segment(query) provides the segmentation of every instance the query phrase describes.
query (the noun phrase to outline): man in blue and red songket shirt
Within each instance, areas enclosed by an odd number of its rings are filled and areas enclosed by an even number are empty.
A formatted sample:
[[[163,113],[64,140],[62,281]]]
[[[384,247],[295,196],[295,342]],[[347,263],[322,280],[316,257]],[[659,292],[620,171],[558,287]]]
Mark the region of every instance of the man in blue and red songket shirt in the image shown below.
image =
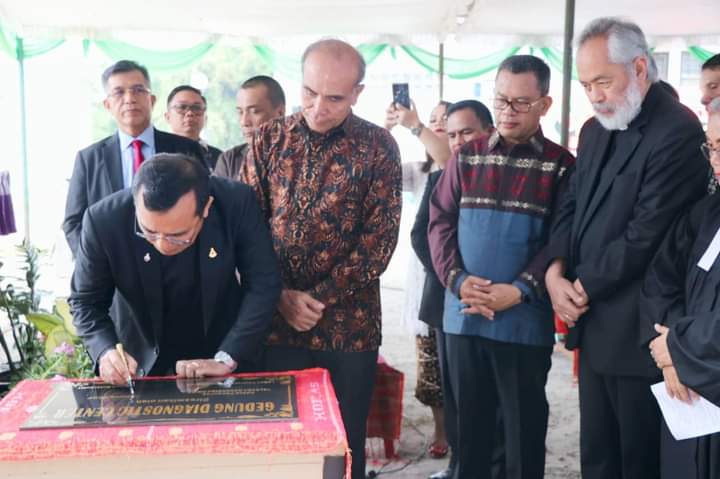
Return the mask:
[[[551,106],[553,100],[549,97],[550,69],[541,59],[527,55],[508,57],[500,66],[496,77],[494,106],[497,131],[489,137],[467,144],[450,160],[431,197],[429,239],[435,269],[446,288],[444,322],[450,377],[458,406],[459,428],[458,466],[455,471],[455,478],[491,478],[492,451],[498,438],[495,433],[496,415],[502,414],[506,459],[506,478],[511,479],[543,478],[548,408],[545,389],[554,339],[553,311],[544,288],[545,269],[548,261],[544,252],[557,199],[567,180],[575,159],[568,151],[545,138],[539,122]]]

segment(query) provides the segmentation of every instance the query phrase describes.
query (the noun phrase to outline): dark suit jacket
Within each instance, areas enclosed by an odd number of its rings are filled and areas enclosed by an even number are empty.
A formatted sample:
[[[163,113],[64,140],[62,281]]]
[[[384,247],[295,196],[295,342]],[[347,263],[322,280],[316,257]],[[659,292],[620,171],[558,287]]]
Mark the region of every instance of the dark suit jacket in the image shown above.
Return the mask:
[[[203,148],[204,152],[204,159],[206,164],[212,172],[216,167],[218,159],[223,152],[219,149],[211,145],[207,145],[206,148]]]
[[[234,180],[238,180],[238,176],[248,154],[249,150],[249,145],[246,143],[236,146],[222,153],[219,157],[214,170],[214,174],[217,176],[229,178]]]
[[[580,346],[593,369],[603,374],[655,376],[657,371],[645,347],[640,345],[640,328],[637,301],[646,270],[664,235],[675,218],[705,192],[707,166],[699,148],[704,139],[703,130],[696,116],[656,84],[646,94],[640,113],[616,139],[616,153],[601,170],[600,164],[612,136],[593,117],[584,125],[580,134],[576,168],[566,194],[561,198],[549,245],[550,258],[566,258],[568,280],[579,278],[590,298],[590,309],[570,332],[567,342],[570,348]],[[593,186],[599,176],[593,195]]]
[[[429,174],[425,190],[417,212],[416,219],[411,231],[411,240],[412,246],[417,256],[425,268],[426,275],[422,295],[419,314],[419,319],[434,328],[442,328],[442,320],[444,308],[444,294],[445,290],[438,278],[433,267],[427,234],[429,221],[429,203],[432,192],[443,171],[437,171]]]
[[[63,230],[73,255],[77,257],[77,250],[79,246],[81,223],[85,210],[91,205],[111,194],[123,188],[122,162],[118,134],[116,133],[78,152],[69,186],[63,224]],[[155,153],[187,153],[205,162],[204,153],[200,145],[196,142],[187,138],[164,132],[155,129]]]
[[[70,303],[76,328],[94,361],[106,350],[120,341],[146,372],[150,371],[158,356],[163,328],[163,292],[160,253],[148,242],[134,233],[135,210],[130,189],[125,189],[102,200],[89,208],[83,217],[82,234],[71,285]],[[257,360],[274,315],[281,288],[280,273],[269,232],[252,190],[245,185],[222,178],[211,178],[211,192],[215,200],[196,240],[198,248],[198,271],[189,271],[195,278],[202,297],[202,318],[196,318],[204,324],[207,348],[226,351],[238,362]],[[109,311],[116,291],[116,300],[121,303],[120,314],[111,318]],[[242,286],[237,280],[236,269],[242,279]]]

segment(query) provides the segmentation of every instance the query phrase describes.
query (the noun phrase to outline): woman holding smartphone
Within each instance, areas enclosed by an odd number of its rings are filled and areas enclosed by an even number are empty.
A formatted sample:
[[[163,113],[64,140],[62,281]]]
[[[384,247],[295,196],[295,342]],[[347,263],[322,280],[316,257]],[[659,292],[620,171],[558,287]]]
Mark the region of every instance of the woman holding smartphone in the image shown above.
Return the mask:
[[[415,397],[423,404],[431,408],[434,421],[434,438],[428,449],[428,454],[434,458],[444,458],[448,452],[448,444],[443,413],[443,395],[435,333],[436,324],[427,324],[419,320],[419,311],[426,274],[423,266],[413,251],[411,255],[405,287],[405,298],[403,310],[403,323],[416,337],[417,366],[418,370]],[[429,174],[443,168],[450,156],[450,151],[446,129],[446,119],[449,103],[441,101],[432,109],[427,127],[421,122],[413,101],[408,109],[397,103],[390,104],[386,112],[385,128],[391,129],[398,124],[408,129],[425,146],[426,156],[424,161],[402,163],[403,191],[413,194],[416,206],[422,197]],[[403,213],[414,218],[414,212],[405,209]],[[436,323],[441,324],[442,319],[441,314]]]

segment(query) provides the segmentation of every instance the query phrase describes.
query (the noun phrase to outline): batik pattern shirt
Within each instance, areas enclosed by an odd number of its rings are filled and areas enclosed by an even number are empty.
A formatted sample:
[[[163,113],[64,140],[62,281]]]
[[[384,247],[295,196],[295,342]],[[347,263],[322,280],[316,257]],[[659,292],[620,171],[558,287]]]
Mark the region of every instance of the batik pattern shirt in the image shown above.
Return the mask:
[[[350,352],[376,350],[381,342],[381,318],[379,277],[386,268],[397,242],[401,207],[401,168],[398,147],[388,131],[350,114],[341,125],[324,134],[311,131],[300,113],[266,123],[254,137],[251,151],[240,173],[240,179],[253,187],[268,218],[275,249],[280,261],[284,288],[305,291],[325,305],[322,318],[309,332],[297,332],[277,313],[268,344]]]

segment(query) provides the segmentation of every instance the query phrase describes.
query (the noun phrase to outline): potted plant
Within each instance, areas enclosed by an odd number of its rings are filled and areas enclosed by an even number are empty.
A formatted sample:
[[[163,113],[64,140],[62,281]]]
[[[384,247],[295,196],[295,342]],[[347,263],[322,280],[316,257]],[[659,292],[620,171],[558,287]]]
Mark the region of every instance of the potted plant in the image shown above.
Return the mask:
[[[21,379],[47,379],[55,376],[72,377],[93,377],[93,365],[72,324],[72,317],[66,300],[60,297],[55,300],[52,312],[39,310],[39,298],[36,292],[36,287],[39,276],[39,263],[40,251],[27,241],[18,247],[23,258],[24,284],[18,285],[2,275],[2,263],[0,263],[0,310],[8,319],[10,326],[12,343],[8,343],[7,339],[0,332],[0,349],[10,369],[0,380],[0,396],[11,386]]]

